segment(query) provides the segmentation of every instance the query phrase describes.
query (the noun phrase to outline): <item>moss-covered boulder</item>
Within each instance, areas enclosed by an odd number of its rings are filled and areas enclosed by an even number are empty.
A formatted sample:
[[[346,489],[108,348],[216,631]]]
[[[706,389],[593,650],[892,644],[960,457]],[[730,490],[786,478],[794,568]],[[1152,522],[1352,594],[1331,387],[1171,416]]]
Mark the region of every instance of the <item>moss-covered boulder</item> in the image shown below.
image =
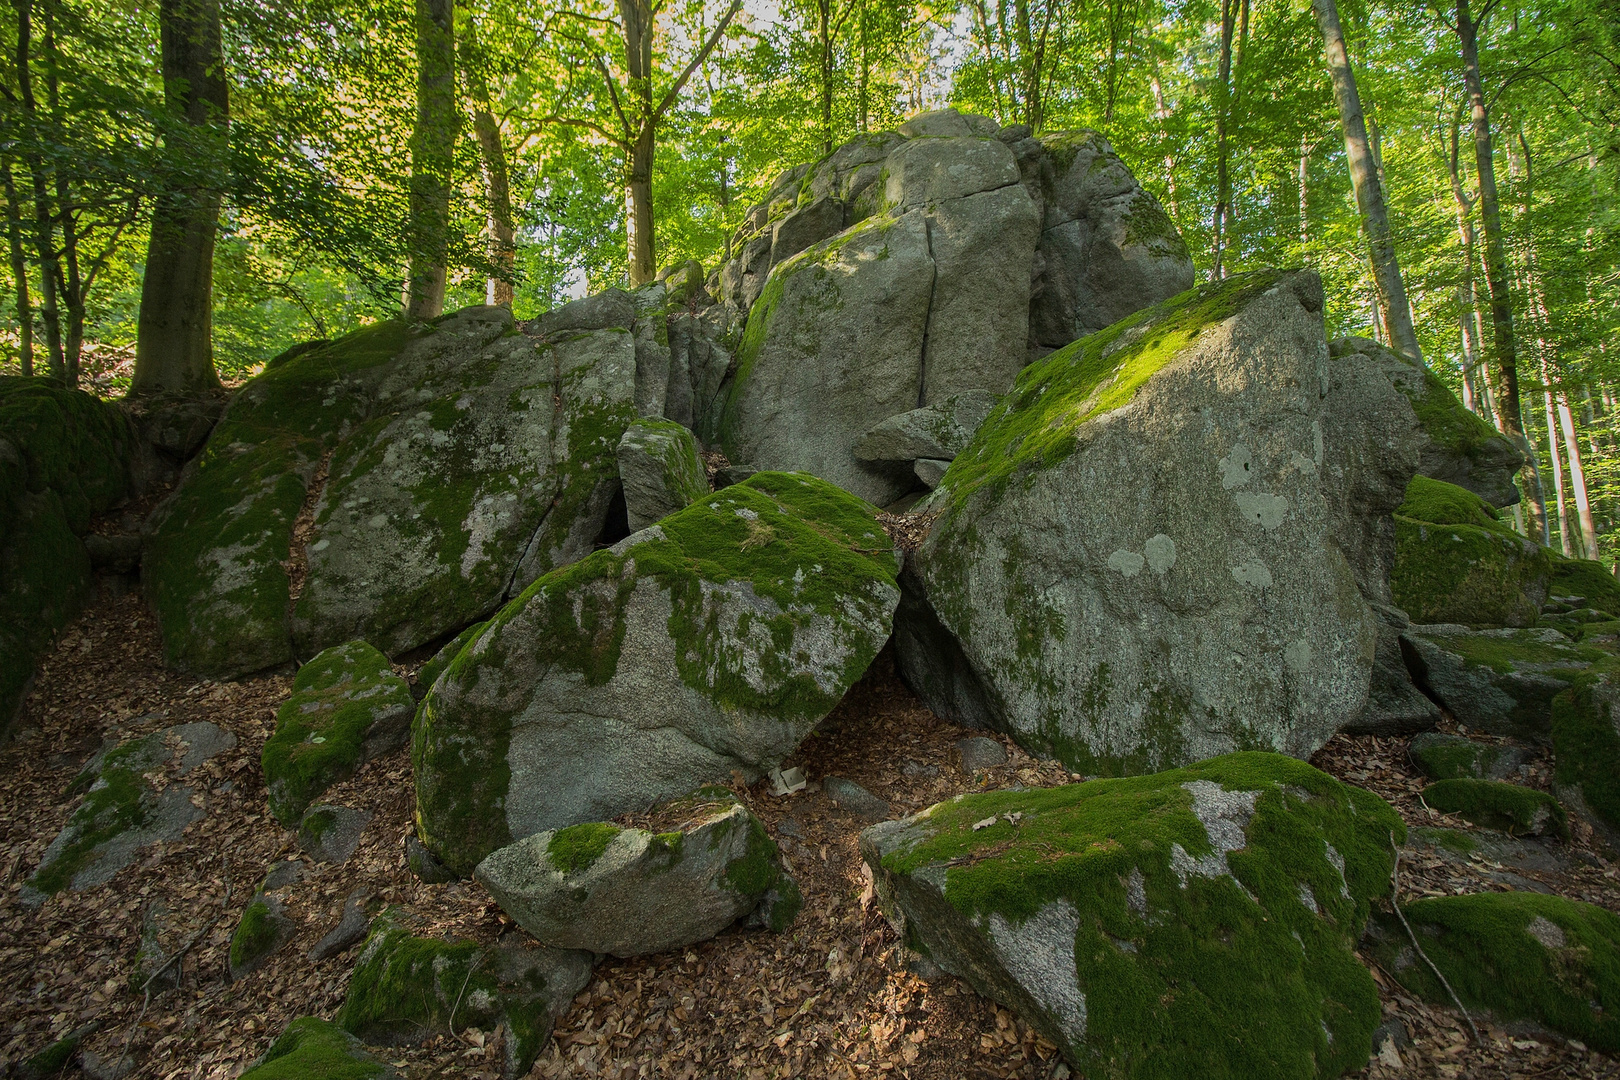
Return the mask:
[[[336,1024],[314,1017],[303,1017],[291,1021],[269,1048],[242,1076],[242,1080],[387,1080],[397,1074],[368,1054],[358,1040]]]
[[[405,745],[416,705],[408,683],[392,670],[386,657],[364,641],[354,641],[325,650],[299,669],[291,694],[277,712],[276,730],[263,746],[261,757],[271,812],[286,826],[295,827],[310,804],[331,785],[352,776],[361,764]]]
[[[1553,698],[1569,687],[1588,666],[1609,656],[1591,645],[1575,643],[1555,628],[1474,630],[1454,623],[1411,627],[1404,636],[1407,658],[1415,683],[1469,727],[1498,736],[1546,733],[1551,723]]]
[[[1361,711],[1367,700],[1378,628],[1345,559],[1331,539],[1319,465],[1326,457],[1318,428],[1327,378],[1320,284],[1314,274],[1267,271],[1238,276],[1162,303],[1030,365],[953,463],[927,505],[941,515],[907,565],[896,640],[902,675],[939,716],[1005,731],[1030,750],[1057,757],[1079,773],[1113,775],[1158,770],[1236,749],[1270,749],[1306,757]]]
[[[32,908],[63,889],[84,890],[104,883],[132,861],[143,846],[178,839],[189,824],[201,818],[205,810],[193,802],[197,789],[181,780],[196,767],[236,745],[235,736],[211,723],[199,722],[180,725],[126,741],[91,758],[72,785],[84,798],[44,853],[36,870],[24,883],[20,900]]]
[[[1567,838],[1569,834],[1567,815],[1554,797],[1544,792],[1517,784],[1467,777],[1437,780],[1423,788],[1422,797],[1426,804],[1441,812],[1458,814],[1474,824],[1519,836],[1555,836]]]
[[[316,861],[337,864],[345,863],[358,846],[362,834],[372,818],[371,812],[338,805],[315,805],[306,810],[299,821],[297,832],[300,847]]]
[[[414,693],[418,699],[424,696],[459,653],[488,625],[488,619],[468,626],[442,647],[417,671]]]
[[[1380,1015],[1377,989],[1353,951],[1374,899],[1389,893],[1392,842],[1405,839],[1400,817],[1379,798],[1280,754],[1240,753],[1161,773],[1058,787],[963,796],[861,833],[861,849],[885,911],[909,946],[1014,1011],[1056,1044],[1075,1071],[1093,1077],[1335,1077],[1364,1065]]]
[[[378,917],[356,962],[343,1006],[334,1019],[339,1026],[371,1045],[409,1044],[442,1033],[476,1027],[487,1032],[501,1024],[506,1032],[500,1073],[505,1080],[524,1076],[549,1037],[554,1023],[589,980],[593,962],[590,954],[571,950],[492,945],[414,936],[399,908],[391,908]]]
[[[1425,953],[1468,1007],[1489,1009],[1502,1020],[1525,1020],[1544,1025],[1605,1054],[1620,1051],[1620,916],[1587,903],[1537,892],[1493,892],[1426,899],[1401,906]],[[1411,946],[1404,930],[1391,918],[1381,920],[1369,944],[1384,969],[1393,973],[1408,989],[1436,1004],[1449,1004],[1449,995]]]
[[[689,505],[709,493],[710,487],[697,442],[690,430],[672,421],[643,419],[627,427],[618,446],[617,457],[623,488],[628,524],[631,531],[638,531]]]
[[[264,964],[269,958],[292,938],[296,928],[286,914],[280,898],[262,893],[256,893],[245,908],[232,935],[228,952],[228,969],[232,981],[241,979]]]
[[[601,823],[585,823],[529,836],[487,856],[474,873],[506,913],[543,945],[625,957],[660,952],[709,939],[742,917],[777,931],[785,930],[802,906],[798,887],[782,868],[776,847],[759,820],[725,788],[706,788],[663,809],[659,815],[677,827],[658,833]]]
[[[1493,743],[1437,732],[1424,732],[1413,738],[1408,749],[1410,759],[1423,775],[1433,780],[1464,778],[1503,780],[1518,776],[1526,758],[1523,750],[1512,744],[1499,742]]]
[[[426,325],[387,321],[273,364],[237,392],[219,425],[162,516],[146,550],[146,588],[162,625],[168,659],[185,670],[223,678],[267,667],[361,636],[394,655],[484,616],[540,574],[589,552],[617,491],[616,446],[625,425],[635,417],[636,309],[607,309],[598,325],[519,331],[504,308],[470,308]],[[293,524],[302,512],[311,519],[293,551]],[[302,590],[293,596],[288,565]]]
[[[129,464],[135,442],[129,422],[118,408],[85,392],[65,389],[47,379],[0,376],[0,734],[7,730],[31,678],[35,663],[55,635],[78,611],[91,585],[91,564],[81,537],[88,531],[92,516],[108,510],[130,492]]]
[[[1465,488],[1417,475],[1408,486],[1406,499],[1394,514],[1396,526],[1396,561],[1390,578],[1395,604],[1407,611],[1416,624],[1445,623],[1479,626],[1531,626],[1538,620],[1551,572],[1550,553],[1501,521],[1495,508]]]
[[[1620,619],[1620,580],[1601,563],[1592,560],[1567,558],[1555,552],[1549,552],[1552,564],[1552,572],[1548,592],[1548,605],[1562,611],[1579,611],[1587,614],[1579,621],[1588,622],[1603,618],[1610,620]]]
[[[861,436],[853,448],[855,457],[862,461],[887,462],[911,462],[919,459],[949,461],[966,447],[995,404],[996,396],[989,391],[971,390],[955,394],[933,404],[888,418]]]
[[[1598,829],[1610,846],[1620,850],[1620,660],[1608,660],[1593,666],[1575,678],[1571,687],[1554,698],[1552,705],[1552,735],[1555,758],[1555,786],[1560,799]]]
[[[493,850],[543,830],[602,820],[673,798],[740,771],[750,781],[766,773],[795,748],[862,674],[888,637],[898,594],[894,548],[871,507],[826,482],[803,474],[759,473],[534,584],[462,650],[420,705],[413,732],[418,834],[431,852],[463,876]]]

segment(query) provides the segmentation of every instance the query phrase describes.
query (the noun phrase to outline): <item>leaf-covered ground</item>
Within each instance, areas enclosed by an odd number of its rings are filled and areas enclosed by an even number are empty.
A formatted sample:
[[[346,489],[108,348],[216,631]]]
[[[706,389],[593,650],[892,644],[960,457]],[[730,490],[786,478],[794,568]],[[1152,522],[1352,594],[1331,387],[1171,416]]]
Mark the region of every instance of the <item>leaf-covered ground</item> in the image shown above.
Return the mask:
[[[0,754],[0,983],[0,1072],[71,1031],[95,1024],[84,1046],[110,1070],[122,1059],[133,1077],[223,1080],[239,1075],[290,1018],[309,1013],[330,1017],[341,1002],[355,949],[314,964],[304,954],[337,920],[353,889],[410,909],[427,931],[489,940],[520,933],[475,883],[423,886],[403,865],[412,794],[405,752],[374,762],[323,798],[373,812],[357,853],[341,867],[309,863],[267,810],[257,757],[291,681],[283,675],[219,684],[200,682],[164,669],[155,625],[138,597],[104,595],[59,641],[42,666],[20,733]],[[788,935],[735,931],[678,953],[603,964],[560,1024],[532,1074],[541,1077],[844,1077],[885,1074],[922,1080],[1067,1076],[1052,1049],[1013,1017],[949,978],[928,984],[909,972],[891,930],[870,901],[855,845],[863,821],[835,806],[820,789],[825,776],[843,775],[888,800],[897,815],[977,787],[1060,784],[1071,778],[1055,765],[1033,761],[1009,744],[1009,764],[972,775],[963,772],[954,744],[970,733],[933,717],[898,681],[887,653],[799,752],[812,784],[798,794],[773,799],[762,786],[738,790],[776,836],[805,894],[806,909]],[[208,764],[198,791],[208,813],[176,843],[153,849],[103,887],[58,896],[34,913],[17,903],[21,884],[76,804],[63,793],[81,764],[104,741],[194,720],[209,720],[236,733],[239,746]],[[1486,1045],[1475,1045],[1456,1011],[1417,1003],[1375,968],[1388,1017],[1402,1021],[1411,1039],[1373,1059],[1367,1077],[1620,1077],[1618,1063],[1555,1039],[1481,1023]],[[1415,843],[1402,857],[1402,898],[1510,887],[1547,889],[1620,910],[1620,873],[1579,829],[1572,845],[1556,845],[1537,870]],[[225,975],[229,934],[268,867],[287,858],[304,861],[303,879],[284,894],[299,934],[264,967],[233,985]],[[1317,756],[1316,765],[1389,798],[1413,826],[1469,828],[1424,807],[1403,740],[1340,737]],[[445,1032],[422,1047],[379,1050],[406,1078],[494,1077],[498,1032]],[[184,958],[179,988],[143,996],[130,987],[131,964],[150,908],[168,907],[167,947],[197,939]],[[1531,783],[1546,784],[1548,761],[1533,759]]]

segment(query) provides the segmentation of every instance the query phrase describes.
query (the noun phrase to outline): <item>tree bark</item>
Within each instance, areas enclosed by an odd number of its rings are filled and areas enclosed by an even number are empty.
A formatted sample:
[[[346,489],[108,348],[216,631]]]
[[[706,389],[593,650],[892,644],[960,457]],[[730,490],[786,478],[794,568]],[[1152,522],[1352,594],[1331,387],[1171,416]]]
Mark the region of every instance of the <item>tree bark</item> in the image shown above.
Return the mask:
[[[832,0],[818,0],[818,35],[821,52],[819,60],[822,149],[823,156],[831,154],[833,148],[832,134],[833,78],[834,71],[833,50]]]
[[[1417,360],[1422,359],[1398,262],[1378,167],[1370,148],[1362,107],[1334,0],[1312,0],[1312,6],[1324,39],[1325,54],[1342,123],[1351,176],[1364,232],[1367,238],[1375,285],[1393,349]]]
[[[47,370],[53,379],[66,384],[67,378],[60,329],[60,316],[56,288],[58,260],[47,169],[44,159],[35,151],[28,155],[27,162],[33,189],[34,222],[33,241],[41,272],[41,317],[46,332]],[[38,108],[32,85],[32,0],[12,0],[17,18],[16,66],[19,83],[19,97],[26,119],[38,129]]]
[[[490,245],[489,255],[493,270],[486,283],[486,303],[511,308],[514,295],[515,231],[510,199],[509,170],[499,123],[495,118],[489,88],[478,60],[476,27],[469,15],[463,24],[467,58],[462,66],[474,106],[473,123],[474,135],[479,147],[487,197],[487,223]]]
[[[1217,181],[1216,203],[1212,225],[1213,238],[1212,281],[1225,277],[1224,263],[1225,229],[1230,192],[1230,174],[1228,156],[1228,128],[1232,96],[1231,83],[1233,39],[1237,0],[1222,0],[1221,48],[1218,69],[1220,99],[1217,106],[1216,129],[1216,159]]]
[[[220,192],[206,189],[172,189],[160,193],[155,200],[141,295],[135,366],[130,395],[155,392],[198,393],[219,387],[212,354],[212,271]],[[225,75],[218,0],[163,0],[159,11],[166,108],[194,127],[211,130],[217,137],[206,144],[219,150],[228,124],[228,86]]]
[[[1570,524],[1564,495],[1563,478],[1563,469],[1559,448],[1558,430],[1555,419],[1555,407],[1544,355],[1541,360],[1545,420],[1549,441],[1549,455],[1553,476],[1553,490],[1559,527],[1560,550],[1567,557],[1574,557],[1575,549],[1570,536]]]
[[[453,0],[415,0],[417,64],[416,119],[412,136],[408,236],[409,264],[404,315],[409,319],[433,319],[443,312],[447,272],[450,188],[459,119],[456,98],[453,11]]]
[[[7,207],[7,219],[10,262],[13,276],[16,311],[19,327],[19,354],[22,376],[29,377],[34,374],[33,337],[33,317],[26,261],[23,252],[19,203],[10,159],[4,161],[0,174],[3,178]]]

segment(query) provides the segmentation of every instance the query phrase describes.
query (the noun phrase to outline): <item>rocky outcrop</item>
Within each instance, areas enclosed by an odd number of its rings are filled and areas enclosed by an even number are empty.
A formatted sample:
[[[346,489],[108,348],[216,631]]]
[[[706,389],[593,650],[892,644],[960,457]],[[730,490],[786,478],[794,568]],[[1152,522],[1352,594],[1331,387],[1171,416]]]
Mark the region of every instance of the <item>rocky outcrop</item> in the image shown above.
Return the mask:
[[[975,390],[952,395],[932,405],[887,418],[858,439],[852,450],[858,461],[878,462],[910,462],[922,459],[950,461],[966,447],[995,404],[995,395],[987,391]]]
[[[1087,774],[1159,770],[1239,748],[1269,748],[1306,757],[1364,708],[1378,629],[1347,562],[1330,538],[1319,422],[1329,378],[1320,286],[1313,273],[1241,275],[1150,309],[1031,365],[955,461],[927,505],[941,516],[907,565],[897,647],[902,675],[935,712],[956,722],[1002,729],[1029,748]]]
[[[660,812],[660,818],[674,818],[677,827],[656,833],[604,823],[586,823],[536,834],[489,854],[476,868],[475,875],[506,913],[543,945],[625,957],[661,952],[709,939],[742,917],[779,932],[788,928],[802,903],[797,886],[782,869],[776,847],[759,820],[725,788],[706,788]]]
[[[1409,655],[1415,647],[1410,638],[1411,624],[1404,612],[1384,604],[1369,604],[1377,620],[1377,637],[1367,703],[1363,710],[1340,730],[1355,735],[1401,736],[1430,731],[1441,718],[1439,706],[1413,683]]]
[[[709,493],[710,487],[696,441],[689,429],[673,421],[644,419],[628,426],[618,446],[617,455],[629,530],[638,531],[681,509]]]
[[[1424,776],[1434,780],[1465,778],[1505,780],[1519,777],[1526,760],[1522,748],[1506,743],[1489,743],[1465,737],[1430,731],[1420,734],[1411,740],[1408,749],[1409,758]]]
[[[1415,622],[1518,627],[1534,625],[1547,594],[1551,567],[1549,552],[1500,521],[1494,508],[1468,490],[1420,475],[1409,484],[1404,501],[1395,512],[1396,560],[1391,576],[1393,599]]]
[[[1455,624],[1413,626],[1405,636],[1408,662],[1416,684],[1470,728],[1498,736],[1546,734],[1552,724],[1552,699],[1568,688],[1593,663],[1607,657],[1602,650],[1574,643],[1555,629],[1494,629],[1477,631]]]
[[[894,549],[871,507],[821,480],[801,474],[759,473],[540,581],[498,614],[450,663],[420,706],[413,737],[418,832],[427,850],[462,875],[492,852],[528,835],[643,809],[739,772],[751,782],[775,767],[836,704],[887,641],[898,593]]]
[[[1405,837],[1400,817],[1383,801],[1288,757],[1249,753],[1221,757],[1181,770],[1053,788],[970,794],[862,832],[861,849],[882,907],[906,945],[1010,1009],[1055,1044],[1075,1071],[1085,1076],[1193,1075],[1335,1077],[1363,1066],[1380,1013],[1378,990],[1353,951],[1373,899],[1389,894],[1390,837]]]
[[[1553,796],[1543,791],[1516,784],[1470,777],[1456,777],[1432,782],[1423,789],[1422,796],[1425,804],[1443,813],[1459,815],[1474,825],[1518,836],[1554,836],[1568,840],[1569,831],[1566,813]]]
[[[1566,806],[1591,824],[1610,847],[1620,852],[1620,680],[1613,659],[1592,666],[1572,679],[1573,685],[1553,699],[1551,728],[1555,758],[1555,791]]]

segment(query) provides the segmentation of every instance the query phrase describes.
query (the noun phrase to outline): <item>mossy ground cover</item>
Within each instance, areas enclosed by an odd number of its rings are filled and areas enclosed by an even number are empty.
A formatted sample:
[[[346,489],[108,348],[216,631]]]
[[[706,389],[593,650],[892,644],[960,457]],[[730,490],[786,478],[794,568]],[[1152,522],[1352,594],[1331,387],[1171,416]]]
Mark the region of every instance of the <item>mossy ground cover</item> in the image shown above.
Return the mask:
[[[1620,676],[1620,659],[1611,659],[1594,665],[1575,679],[1573,685],[1552,700],[1552,733],[1555,758],[1555,775],[1559,784],[1578,786],[1590,811],[1614,829],[1620,829],[1620,735],[1614,713]]]
[[[1558,553],[1550,553],[1552,573],[1548,592],[1554,596],[1578,596],[1584,599],[1585,606],[1605,613],[1614,619],[1620,619],[1620,581],[1600,563],[1592,560],[1566,558]]]
[[[1530,892],[1489,892],[1460,896],[1428,898],[1402,906],[1425,951],[1466,1005],[1490,1008],[1503,1018],[1534,1020],[1605,1053],[1620,1051],[1620,917],[1602,908],[1562,897]],[[1432,1002],[1447,1003],[1449,997],[1423,962],[1411,956],[1403,964],[1393,958],[1407,947],[1403,931],[1394,927],[1382,966],[1396,973],[1405,986]]]
[[[1462,657],[1467,667],[1483,667],[1502,675],[1544,664],[1588,665],[1605,659],[1609,654],[1593,646],[1572,643],[1561,636],[1549,636],[1542,630],[1519,630],[1511,632],[1497,630],[1490,634],[1466,634],[1432,635],[1431,640],[1448,652]]]
[[[1527,541],[1499,519],[1495,509],[1466,489],[1418,475],[1410,481],[1403,504],[1393,513],[1396,524],[1396,559],[1390,576],[1394,601],[1418,623],[1460,623],[1477,626],[1531,626],[1539,616],[1539,597],[1552,570],[1547,550]]]
[[[1057,900],[1068,900],[1080,915],[1074,952],[1079,984],[1086,995],[1086,1036],[1070,1061],[1088,1075],[1147,1077],[1259,1077],[1336,1076],[1363,1065],[1380,1012],[1376,988],[1352,951],[1373,899],[1388,894],[1392,841],[1403,842],[1405,830],[1395,810],[1367,791],[1350,787],[1295,759],[1273,754],[1237,753],[1168,772],[1033,791],[1007,791],[960,797],[923,812],[915,827],[919,839],[881,858],[884,874],[911,875],[928,867],[945,868],[945,899],[976,925],[993,914],[1021,923]],[[1195,860],[1215,853],[1186,784],[1211,780],[1229,791],[1258,791],[1244,846],[1226,855],[1231,876],[1178,875],[1172,849],[1178,845]],[[1129,893],[1136,872],[1142,889],[1134,907]]]
[[[1566,813],[1557,800],[1544,792],[1510,783],[1465,777],[1434,781],[1423,789],[1422,798],[1429,806],[1444,813],[1457,813],[1474,824],[1515,835],[1536,835],[1553,834],[1567,839],[1569,832]]]
[[[371,1080],[384,1074],[384,1066],[366,1054],[354,1037],[335,1024],[313,1017],[303,1017],[292,1021],[256,1064],[242,1075],[242,1080]]]
[[[277,713],[276,729],[260,754],[272,811],[281,823],[294,828],[310,803],[332,784],[347,777],[362,763],[367,735],[385,711],[398,710],[409,716],[414,703],[408,686],[391,668],[385,656],[361,640],[321,652],[302,668],[294,681],[292,694]]]

